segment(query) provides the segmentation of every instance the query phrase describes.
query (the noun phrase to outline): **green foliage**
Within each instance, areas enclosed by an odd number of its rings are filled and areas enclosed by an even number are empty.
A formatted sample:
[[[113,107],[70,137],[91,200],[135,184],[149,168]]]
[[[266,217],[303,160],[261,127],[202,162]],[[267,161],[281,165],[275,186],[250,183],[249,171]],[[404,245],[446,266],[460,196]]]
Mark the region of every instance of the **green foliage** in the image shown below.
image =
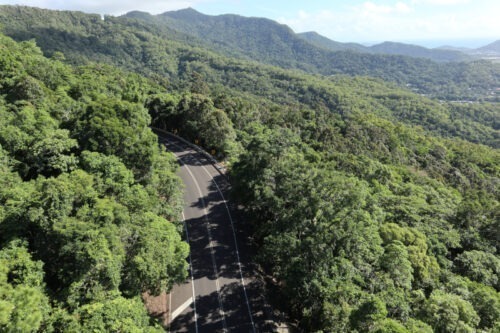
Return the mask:
[[[411,318],[407,321],[406,325],[408,329],[409,332],[414,333],[432,333],[434,332],[431,326],[419,320],[418,320]]]
[[[95,151],[99,151],[105,154],[119,156],[128,168],[133,170],[137,178],[141,179],[149,174],[152,165],[156,147],[155,146],[156,139],[154,135],[147,126],[150,121],[149,117],[145,109],[137,104],[127,102],[114,99],[101,99],[90,103],[76,122],[74,136],[80,138],[79,144],[82,149]]]
[[[151,214],[146,214],[140,218],[142,222],[133,233],[137,238],[131,250],[130,260],[127,266],[127,275],[125,279],[124,285],[137,288],[136,293],[148,290],[153,293],[159,294],[161,291],[169,289],[173,286],[174,282],[182,280],[186,276],[187,264],[179,265],[188,255],[189,249],[187,245],[181,241],[180,237],[175,231],[175,226],[162,218]],[[147,225],[147,229],[143,228]]]
[[[61,51],[73,64],[91,61],[112,64],[147,75],[164,84],[166,77],[169,83],[206,94],[216,86],[224,86],[277,99],[279,94],[270,94],[271,89],[288,87],[282,98],[289,98],[290,94],[302,101],[318,102],[339,100],[330,93],[332,89],[320,89],[327,94],[316,94],[317,85],[296,85],[297,76],[279,70],[275,67],[258,65],[248,59],[284,68],[315,74],[335,76],[332,80],[343,79],[341,75],[358,76],[370,76],[393,82],[404,88],[441,99],[465,101],[491,99],[498,100],[493,90],[498,86],[499,66],[486,61],[440,64],[429,60],[400,56],[371,54],[349,51],[332,52],[323,48],[319,48],[295,36],[291,30],[268,20],[242,18],[229,16],[211,17],[197,13],[183,17],[136,15],[117,17],[106,16],[103,21],[95,15],[51,11],[32,8],[3,6],[0,12],[0,22],[4,23],[4,32],[17,40],[29,40],[34,38],[48,56]],[[399,116],[416,118],[437,130],[483,141],[498,141],[498,134],[490,130],[491,123],[481,122],[484,135],[477,135],[477,126],[468,119],[433,117],[426,104],[408,99],[408,91],[379,95],[377,90],[373,90],[375,96],[383,97],[390,105],[402,104],[398,111],[394,106],[391,110]],[[194,83],[205,87],[191,89]]]
[[[183,199],[179,190],[182,186],[180,179],[175,175],[178,165],[174,155],[162,151],[160,154],[156,155],[153,164],[153,171],[149,180],[149,183],[146,189],[154,193],[153,197],[159,199],[156,205],[157,212],[161,216],[171,220],[179,216],[182,208]]]
[[[386,246],[384,254],[381,258],[381,265],[389,274],[395,285],[402,288],[409,289],[411,288],[411,284],[413,277],[413,269],[409,260],[408,250],[406,248],[401,242],[395,241]]]
[[[362,303],[359,308],[352,312],[350,318],[351,322],[351,326],[355,329],[361,332],[367,332],[372,331],[379,332],[383,332],[383,327],[393,326],[393,329],[395,325],[387,321],[380,324],[377,323],[383,320],[387,315],[387,311],[385,305],[381,300],[376,297],[373,297],[368,300]],[[374,328],[379,325],[382,325],[378,329]]]
[[[500,320],[500,293],[494,290],[490,287],[477,283],[469,283],[468,289],[470,293],[468,299],[481,319],[479,326],[482,328],[493,328]]]
[[[464,252],[455,258],[455,263],[458,271],[471,279],[493,287],[500,291],[500,259],[496,256],[490,253],[486,253],[482,251],[473,250]]]
[[[212,99],[204,95],[195,93],[193,94],[184,94],[179,100],[162,96],[157,96],[147,102],[151,114],[154,114],[154,123],[158,126],[175,131],[180,135],[207,148],[209,150],[215,149],[217,156],[223,158],[227,156],[236,154],[237,145],[236,142],[236,134],[231,121],[225,112],[222,110],[215,108]]]
[[[76,68],[43,57],[34,43],[16,43],[0,35],[0,120],[0,330],[7,332],[29,332],[33,331],[64,332],[126,331],[130,332],[159,331],[159,326],[152,321],[139,297],[145,291],[157,293],[169,290],[175,282],[183,281],[187,273],[188,246],[181,239],[176,225],[165,218],[176,221],[180,213],[180,180],[175,176],[176,168],[174,157],[160,149],[155,135],[148,127],[151,119],[143,105],[150,95],[162,93],[161,88],[151,81],[107,67],[91,66]]]
[[[3,120],[0,125],[2,129],[0,137],[0,143],[20,162],[16,168],[23,177],[29,179],[34,177],[39,174],[47,176],[57,175],[63,172],[70,171],[76,167],[76,159],[72,153],[77,145],[77,141],[69,138],[69,131],[58,128],[57,124],[51,116],[43,109],[36,108],[29,104],[24,105],[20,102],[19,107],[15,106],[13,110],[9,110],[0,108]]]
[[[439,271],[439,267],[435,259],[427,254],[428,250],[427,241],[426,237],[420,232],[412,228],[404,228],[392,223],[381,225],[380,231],[379,231],[384,243],[388,244],[386,249],[392,245],[392,259],[386,260],[386,265],[400,271],[394,275],[400,278],[406,277],[406,286],[409,287],[409,282],[414,279],[422,285],[428,284],[432,284],[432,277],[436,277]]]
[[[242,54],[219,44],[209,52],[204,42],[175,31],[153,17],[119,18],[31,9],[24,7],[1,7],[0,21],[9,23],[5,31],[23,41],[34,37],[51,59],[44,58],[34,42],[17,43],[0,36],[0,240],[2,249],[23,238],[34,262],[43,262],[44,283],[40,294],[53,303],[43,324],[56,331],[117,330],[153,329],[135,298],[142,291],[160,292],[185,277],[187,249],[171,222],[179,218],[181,200],[174,156],[160,150],[149,125],[172,131],[215,151],[218,158],[228,160],[233,199],[242,209],[258,253],[256,258],[276,290],[275,303],[290,315],[303,331],[452,332],[496,331],[499,327],[498,274],[499,181],[500,171],[498,104],[492,94],[491,104],[481,101],[488,89],[498,86],[498,66],[485,62],[442,64],[402,57],[320,52],[305,59],[291,58],[281,37],[267,50],[259,50],[258,35],[245,39],[229,28],[228,43],[248,47],[248,58],[259,56],[261,61],[299,70],[290,70],[228,57]],[[474,99],[475,103],[447,102],[427,98],[404,89],[408,83],[411,90],[448,100]],[[103,64],[112,64],[147,75],[148,79]],[[58,51],[63,51],[66,61],[86,65],[79,67],[64,65]],[[187,28],[204,23],[175,19]],[[379,77],[348,77],[340,73]],[[306,71],[334,76],[309,75]],[[203,29],[209,35],[218,30]]]
[[[430,330],[426,323],[420,322],[422,309],[428,306],[425,296],[442,286],[441,276],[451,270],[454,258],[458,269],[460,248],[478,247],[495,257],[495,211],[498,201],[494,188],[498,178],[498,169],[493,165],[499,160],[497,150],[460,141],[440,139],[426,132],[367,113],[363,114],[356,109],[372,110],[364,102],[364,95],[359,95],[359,101],[344,100],[342,107],[332,102],[330,109],[310,111],[306,108],[260,104],[261,111],[253,109],[236,100],[232,105],[226,96],[216,100],[232,117],[244,149],[237,162],[232,166],[233,197],[244,206],[254,226],[262,264],[281,285],[284,305],[306,330],[345,331],[351,325],[357,325],[351,315],[361,304],[362,295],[375,295],[384,303],[389,317],[402,323],[412,319],[413,330]],[[340,120],[331,109],[340,108],[343,113]],[[467,325],[474,329],[480,324],[474,319]],[[388,321],[386,325],[400,329],[399,324]],[[464,210],[465,203],[474,205],[472,209]],[[252,119],[242,125],[241,119]],[[376,323],[366,324],[375,329]],[[488,329],[495,325],[489,321]]]
[[[134,181],[133,175],[129,169],[128,170],[118,157],[114,156],[108,156],[95,152],[83,151],[81,155],[81,165],[84,170],[98,177],[95,178],[96,183],[95,187],[98,192],[116,196],[125,193],[130,186],[133,185]]]
[[[26,245],[19,241],[13,241],[0,250],[0,330],[7,332],[27,332],[39,330],[49,314],[50,309],[48,298],[44,293],[43,272],[43,266],[42,262],[33,260],[27,250]]]
[[[450,294],[437,290],[430,295],[427,306],[425,308],[424,313],[425,321],[432,326],[435,332],[474,332],[476,326],[479,322],[479,317],[470,303],[456,295]]]
[[[390,319],[385,319],[381,321],[380,321],[376,324],[376,328],[372,331],[374,332],[381,333],[409,333],[409,331],[400,323],[394,320]]]
[[[153,326],[149,325],[151,320],[144,308],[140,299],[136,298],[128,299],[121,297],[114,298],[114,299],[82,306],[77,312],[81,326],[81,332],[125,332],[129,333],[142,332],[163,332],[164,330],[157,324]]]

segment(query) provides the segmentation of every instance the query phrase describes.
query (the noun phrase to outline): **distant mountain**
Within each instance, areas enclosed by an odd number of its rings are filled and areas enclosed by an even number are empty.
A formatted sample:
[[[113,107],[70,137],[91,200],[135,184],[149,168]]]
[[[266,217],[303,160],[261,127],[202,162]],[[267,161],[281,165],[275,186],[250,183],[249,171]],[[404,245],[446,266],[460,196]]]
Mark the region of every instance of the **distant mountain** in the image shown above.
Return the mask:
[[[490,59],[500,57],[500,39],[485,46],[473,49],[464,47],[457,47],[448,45],[444,45],[436,48],[428,48],[417,45],[388,41],[368,47],[357,43],[345,43],[334,41],[315,32],[296,33],[296,36],[303,39],[315,46],[332,51],[355,51],[363,53],[394,55],[400,55],[421,58],[426,58],[438,62],[451,62],[470,61],[475,59],[486,58]]]
[[[455,51],[459,51],[468,55],[474,58],[479,59],[500,60],[500,40],[495,41],[489,44],[475,49],[469,48],[461,48],[450,46],[444,46],[438,48],[440,49],[451,50]]]
[[[224,53],[233,56],[237,55],[241,58],[261,61],[275,65],[289,67],[290,61],[295,63],[299,62],[306,63],[308,57],[313,56],[311,44],[297,37],[293,30],[286,26],[265,18],[244,17],[237,15],[230,14],[215,16],[205,15],[191,8],[181,10],[166,12],[162,14],[148,17],[135,12],[126,14],[125,17],[142,19],[155,24],[173,29],[180,32],[197,38],[215,51]],[[308,70],[312,68],[302,68]]]
[[[132,18],[139,19],[143,20],[150,21],[154,20],[154,16],[146,12],[138,11],[131,11],[126,14],[127,17]]]
[[[413,57],[425,58],[440,62],[472,60],[471,58],[459,50],[441,49],[430,49],[420,46],[408,44],[392,42],[386,42],[368,47],[354,43],[343,43],[331,40],[315,32],[297,33],[298,37],[303,39],[316,46],[324,48],[333,51],[339,51],[346,50],[357,51],[365,53],[382,54],[401,55]]]
[[[190,45],[197,45],[225,55],[247,60],[255,60],[275,65],[287,67],[289,56],[283,56],[295,53],[297,49],[311,47],[308,43],[295,37],[294,32],[285,25],[281,25],[271,20],[262,18],[248,18],[231,14],[216,16],[205,15],[191,8],[167,12],[157,15],[153,15],[138,11],[132,11],[118,18],[123,19],[135,19],[162,33],[166,33],[170,37],[170,31],[174,31],[197,40]],[[304,45],[295,45],[294,40]],[[298,67],[295,61],[292,67]],[[313,68],[301,68],[310,71]]]
[[[315,32],[298,33],[297,36],[307,41],[316,46],[335,51],[348,50],[357,51],[365,53],[384,54],[401,55],[413,57],[427,58],[432,60],[441,62],[454,61],[462,61],[469,60],[472,59],[458,49],[452,50],[447,48],[443,49],[431,49],[420,46],[409,44],[393,42],[389,42],[389,41],[368,47],[355,43],[343,43],[331,40]]]
[[[448,45],[443,45],[436,48],[434,49],[441,50],[448,50],[457,51],[465,53],[470,53],[473,49],[465,47],[459,47]]]
[[[265,64],[327,76],[342,75],[375,77],[386,81],[390,81],[419,93],[446,99],[474,100],[480,97],[495,98],[491,93],[499,84],[499,68],[486,61],[437,63],[428,59],[397,55],[378,54],[349,50],[335,52],[315,45],[301,38],[288,27],[267,19],[242,17],[237,15],[208,16],[191,9],[183,10],[156,15],[135,11],[119,17],[94,15],[76,12],[53,11],[19,6],[0,6],[0,23],[5,34],[19,40],[35,39],[46,55],[50,56],[58,51],[62,52],[70,63],[83,63],[90,61],[113,64],[154,77],[165,76],[171,84],[183,84],[192,72],[204,73],[212,69],[226,73],[231,66],[239,67],[241,60],[250,60],[255,66]],[[220,74],[230,78],[233,74]],[[263,92],[266,86],[259,85]]]
[[[408,44],[393,42],[385,42],[380,44],[374,45],[369,48],[373,53],[388,54],[403,55],[415,57],[419,57],[431,59],[435,61],[461,61],[470,60],[470,57],[460,51],[454,50],[430,49],[420,46]]]
[[[339,51],[354,51],[363,53],[401,55],[428,59],[441,62],[470,60],[469,56],[457,51],[428,49],[420,46],[399,43],[387,42],[370,47],[354,43],[343,43],[331,40],[315,32],[309,32],[297,34],[287,26],[265,18],[244,17],[230,14],[214,16],[202,14],[191,8],[167,12],[155,16],[140,12],[132,12],[125,15],[125,17],[138,19],[165,26],[183,33],[196,37],[210,45],[216,50],[225,49],[227,54],[243,57],[282,66],[291,59],[302,63],[306,63],[311,61],[301,57],[315,57],[318,51],[310,46],[334,52]]]
[[[317,32],[312,31],[310,32],[298,33],[297,36],[318,47],[321,47],[332,51],[336,51],[353,50],[363,52],[369,52],[369,48],[366,47],[360,44],[354,43],[343,43],[332,40],[317,33]]]
[[[498,40],[494,42],[482,47],[475,49],[475,51],[486,53],[495,53],[500,55],[500,40]]]

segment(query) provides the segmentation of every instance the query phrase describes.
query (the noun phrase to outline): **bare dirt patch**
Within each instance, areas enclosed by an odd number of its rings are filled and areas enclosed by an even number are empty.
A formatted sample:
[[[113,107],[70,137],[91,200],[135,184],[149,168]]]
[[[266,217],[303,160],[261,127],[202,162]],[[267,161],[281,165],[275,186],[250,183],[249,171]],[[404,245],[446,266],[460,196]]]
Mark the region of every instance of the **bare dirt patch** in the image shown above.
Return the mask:
[[[149,314],[154,317],[160,319],[161,324],[165,327],[167,327],[169,323],[169,314],[170,312],[168,298],[168,294],[164,292],[157,296],[151,295],[146,291],[142,296],[144,303]]]

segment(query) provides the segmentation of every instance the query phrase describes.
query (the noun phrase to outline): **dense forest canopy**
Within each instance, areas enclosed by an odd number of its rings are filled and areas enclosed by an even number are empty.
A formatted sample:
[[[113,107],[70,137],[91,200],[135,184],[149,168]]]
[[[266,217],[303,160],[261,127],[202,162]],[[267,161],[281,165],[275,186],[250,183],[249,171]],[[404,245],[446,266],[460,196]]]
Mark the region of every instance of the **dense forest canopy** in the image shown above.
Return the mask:
[[[288,28],[270,20],[245,18],[233,15],[213,17],[204,15],[191,9],[155,16],[144,13],[131,12],[129,16],[116,17],[84,14],[80,12],[60,12],[17,6],[2,6],[0,10],[0,23],[5,34],[17,40],[35,39],[49,57],[56,51],[63,51],[67,59],[75,63],[87,60],[110,63],[148,75],[157,74],[168,77],[171,83],[176,83],[183,72],[178,70],[184,63],[198,60],[211,67],[211,62],[220,63],[237,62],[243,66],[248,64],[247,60],[323,75],[365,75],[395,82],[402,87],[408,87],[420,93],[448,100],[498,100],[498,90],[500,86],[500,64],[493,64],[488,61],[479,61],[448,63],[437,63],[427,59],[395,55],[368,54],[348,50],[335,52],[314,45],[298,37]]]
[[[259,252],[256,258],[270,282],[275,307],[280,307],[303,332],[497,332],[500,328],[500,205],[499,105],[495,100],[470,103],[445,102],[418,95],[393,82],[381,81],[393,77],[392,60],[424,83],[431,74],[438,84],[429,84],[452,100],[477,83],[488,89],[498,83],[498,67],[487,62],[453,64],[448,67],[424,61],[409,63],[408,58],[388,58],[363,76],[312,74],[229,57],[203,48],[196,38],[173,31],[167,38],[166,28],[136,19],[110,18],[71,12],[53,12],[21,7],[1,7],[0,18],[6,32],[18,39],[34,38],[45,54],[31,41],[18,43],[1,36],[0,73],[0,157],[2,177],[0,221],[1,237],[0,310],[0,325],[31,325],[30,329],[59,331],[74,326],[82,330],[119,330],[129,324],[142,329],[152,325],[137,297],[142,290],[162,291],[185,277],[187,248],[181,241],[174,222],[179,212],[179,185],[172,156],[162,152],[147,125],[174,130],[188,139],[197,139],[229,164],[233,200],[242,206]],[[32,293],[32,303],[19,303],[22,293]],[[13,321],[26,313],[34,315],[30,321]],[[159,241],[170,250],[156,253]],[[354,72],[360,70],[356,62],[351,63]],[[122,69],[143,73],[145,78]],[[101,64],[116,64],[120,69]]]
[[[307,58],[306,55],[325,54],[324,50],[339,51],[356,51],[360,53],[371,53],[405,55],[417,58],[426,58],[438,61],[461,61],[474,59],[457,50],[431,49],[409,44],[386,42],[370,46],[353,43],[342,43],[333,41],[314,32],[297,34],[287,26],[268,19],[255,17],[244,17],[237,15],[229,14],[213,16],[203,14],[191,8],[152,15],[142,12],[132,11],[123,16],[153,22],[157,25],[164,25],[184,33],[195,36],[205,41],[210,41],[206,45],[214,50],[222,48],[238,56],[276,64],[285,64],[293,59],[297,62],[316,64],[314,59]]]
[[[139,295],[145,291],[160,293],[186,277],[188,247],[181,239],[177,225],[169,221],[177,221],[180,213],[180,186],[174,158],[159,148],[156,137],[149,128],[150,118],[144,106],[145,98],[163,89],[143,78],[101,65],[71,67],[54,58],[46,59],[34,42],[17,43],[4,36],[0,36],[0,330],[5,332],[162,331],[147,314]]]

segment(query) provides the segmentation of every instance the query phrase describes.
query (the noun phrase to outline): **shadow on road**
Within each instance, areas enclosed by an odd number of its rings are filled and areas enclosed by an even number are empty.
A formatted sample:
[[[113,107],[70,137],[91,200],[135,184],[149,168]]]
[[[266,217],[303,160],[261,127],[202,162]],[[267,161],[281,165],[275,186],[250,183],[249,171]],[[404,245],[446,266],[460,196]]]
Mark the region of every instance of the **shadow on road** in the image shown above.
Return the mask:
[[[216,290],[207,295],[197,296],[196,301],[198,332],[223,332],[222,315],[213,309],[220,309],[219,303],[222,302],[226,325],[229,332],[253,332],[248,312],[247,297],[255,326],[257,332],[273,332],[277,331],[276,321],[271,308],[265,299],[264,294],[265,287],[258,273],[257,267],[251,264],[255,250],[249,237],[251,228],[240,221],[240,217],[230,204],[225,202],[221,192],[225,198],[229,198],[230,186],[228,179],[223,175],[214,173],[212,163],[203,153],[187,153],[193,149],[183,143],[163,141],[167,146],[168,150],[178,155],[182,164],[192,168],[203,166],[210,170],[212,178],[209,184],[200,184],[201,188],[206,185],[208,194],[194,202],[187,203],[191,208],[206,209],[207,215],[200,217],[185,220],[188,231],[194,280],[205,279],[214,280],[218,277],[220,284],[220,301]],[[194,322],[194,313],[192,309],[180,315],[170,324],[170,332],[196,332]],[[246,298],[243,289],[236,252],[235,237],[239,250],[242,272],[246,288]],[[207,237],[207,225],[211,235],[212,244]],[[214,270],[212,253],[215,260],[217,273]],[[229,219],[228,210],[234,220]]]
[[[228,332],[240,333],[249,333],[253,332],[252,325],[247,316],[239,310],[242,306],[239,302],[241,289],[238,283],[225,284],[221,289],[220,293],[223,300],[225,324]],[[198,332],[223,332],[223,327],[222,316],[218,314],[214,316],[213,304],[218,301],[217,293],[214,292],[209,295],[196,298],[197,322]],[[170,325],[170,332],[195,332],[194,312],[190,311],[177,317]],[[266,320],[262,312],[254,313],[254,319],[256,332],[276,332],[276,325]],[[253,285],[255,282],[248,285],[249,290],[259,288],[262,286]]]

